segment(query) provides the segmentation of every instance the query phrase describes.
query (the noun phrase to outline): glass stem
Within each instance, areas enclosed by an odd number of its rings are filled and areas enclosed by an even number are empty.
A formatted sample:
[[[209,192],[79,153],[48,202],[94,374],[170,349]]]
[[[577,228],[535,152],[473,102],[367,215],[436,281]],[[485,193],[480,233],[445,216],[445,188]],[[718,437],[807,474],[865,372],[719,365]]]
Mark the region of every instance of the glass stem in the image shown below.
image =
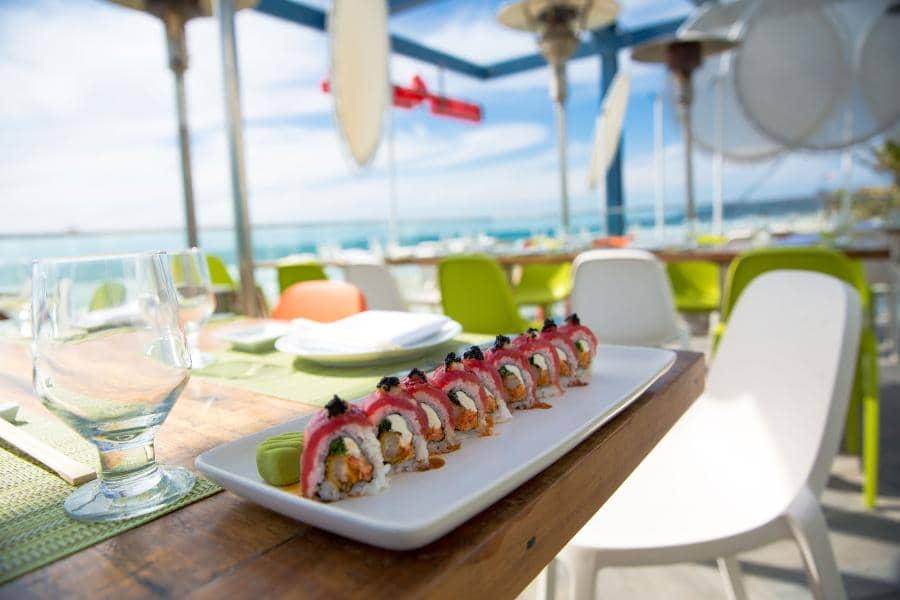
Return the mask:
[[[154,443],[150,442],[146,445],[115,447],[100,451],[101,477],[101,484],[104,494],[120,496],[126,495],[130,496],[139,494],[152,488],[158,483],[160,476],[155,459],[155,452]]]
[[[199,327],[193,324],[187,324],[185,327],[185,333],[186,341],[189,353],[193,357],[197,356],[199,352]]]

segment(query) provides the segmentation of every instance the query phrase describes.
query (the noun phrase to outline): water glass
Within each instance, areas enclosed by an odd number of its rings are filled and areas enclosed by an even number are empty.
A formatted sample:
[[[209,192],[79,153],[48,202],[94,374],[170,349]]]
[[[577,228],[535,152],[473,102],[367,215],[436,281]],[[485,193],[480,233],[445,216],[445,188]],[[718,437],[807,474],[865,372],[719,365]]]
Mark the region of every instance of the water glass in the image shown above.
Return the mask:
[[[99,479],[80,487],[65,500],[65,511],[74,519],[98,521],[117,520],[149,513],[184,496],[193,486],[195,476],[187,469],[158,465],[155,460],[154,437],[188,381],[191,363],[179,321],[179,310],[167,256],[163,252],[95,257],[35,260],[32,280],[33,376],[36,393],[49,410],[98,448],[100,461]]]
[[[188,347],[191,357],[193,368],[202,368],[216,362],[211,355],[200,351],[198,342],[200,330],[215,310],[215,297],[212,286],[205,254],[198,247],[169,253],[174,284],[179,306],[179,320],[185,332]]]

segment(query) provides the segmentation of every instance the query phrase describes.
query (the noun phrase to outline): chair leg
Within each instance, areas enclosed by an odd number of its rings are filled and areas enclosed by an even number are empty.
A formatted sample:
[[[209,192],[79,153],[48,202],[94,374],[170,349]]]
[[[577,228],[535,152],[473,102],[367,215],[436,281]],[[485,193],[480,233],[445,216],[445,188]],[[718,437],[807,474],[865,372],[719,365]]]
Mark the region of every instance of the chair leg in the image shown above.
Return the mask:
[[[862,360],[858,360],[849,402],[845,424],[843,445],[846,452],[855,455],[861,453],[860,417],[862,410]]]
[[[740,565],[734,556],[717,558],[718,568],[725,587],[727,596],[729,600],[747,600],[747,596],[743,581],[743,574]]]
[[[816,498],[809,491],[803,491],[788,509],[786,517],[791,532],[800,549],[807,577],[813,596],[817,600],[846,600],[846,594],[830,541],[826,521]]]
[[[565,568],[569,577],[569,600],[592,600],[595,592],[595,578],[598,564],[596,554],[593,549],[574,546],[568,546],[559,553],[558,558]]]
[[[878,492],[879,459],[879,397],[866,396],[863,401],[863,450],[862,455],[864,483],[863,482],[864,503],[866,508],[870,509],[875,506]]]
[[[538,576],[536,600],[555,600],[556,595],[558,562],[554,559],[544,568]]]

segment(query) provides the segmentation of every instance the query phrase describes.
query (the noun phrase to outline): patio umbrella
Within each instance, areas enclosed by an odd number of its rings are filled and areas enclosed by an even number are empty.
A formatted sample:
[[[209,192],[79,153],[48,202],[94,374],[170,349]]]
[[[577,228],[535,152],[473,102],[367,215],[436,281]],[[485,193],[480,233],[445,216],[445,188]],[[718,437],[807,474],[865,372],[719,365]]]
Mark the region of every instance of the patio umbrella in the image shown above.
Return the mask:
[[[565,101],[567,96],[566,62],[579,46],[578,32],[596,29],[613,21],[619,10],[619,5],[613,0],[521,0],[505,6],[498,12],[497,19],[507,27],[536,33],[539,49],[552,68],[553,74],[550,85],[550,95],[556,106],[559,152],[560,197],[561,203],[561,230],[563,234],[568,232],[570,222],[567,174]]]
[[[686,217],[689,236],[693,236],[696,230],[696,216],[693,189],[692,141],[691,106],[693,99],[692,74],[702,64],[704,57],[725,51],[736,46],[736,42],[721,37],[700,33],[688,32],[678,36],[651,41],[635,48],[632,52],[632,58],[638,62],[666,64],[676,83],[678,92],[678,107],[684,138],[686,197]]]

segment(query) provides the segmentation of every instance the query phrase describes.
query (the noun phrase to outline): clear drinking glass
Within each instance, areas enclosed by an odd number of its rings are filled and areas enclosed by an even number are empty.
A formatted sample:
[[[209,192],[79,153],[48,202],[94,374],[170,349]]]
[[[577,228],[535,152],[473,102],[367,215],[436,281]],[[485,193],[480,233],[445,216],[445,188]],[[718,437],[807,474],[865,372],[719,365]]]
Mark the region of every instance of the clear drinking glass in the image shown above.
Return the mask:
[[[188,381],[191,364],[183,333],[179,326],[178,305],[167,257],[164,252],[65,259],[36,260],[33,265],[32,289],[33,367],[34,388],[46,407],[98,448],[101,468],[99,479],[81,486],[65,500],[65,511],[75,519],[101,521],[123,519],[151,512],[187,494],[196,479],[187,469],[156,464],[153,438]]]
[[[212,286],[205,254],[199,248],[191,248],[182,251],[170,252],[169,257],[171,262],[173,279],[179,306],[179,319],[185,332],[193,368],[202,368],[216,361],[211,355],[200,351],[198,344],[199,332],[215,310],[215,297]]]

